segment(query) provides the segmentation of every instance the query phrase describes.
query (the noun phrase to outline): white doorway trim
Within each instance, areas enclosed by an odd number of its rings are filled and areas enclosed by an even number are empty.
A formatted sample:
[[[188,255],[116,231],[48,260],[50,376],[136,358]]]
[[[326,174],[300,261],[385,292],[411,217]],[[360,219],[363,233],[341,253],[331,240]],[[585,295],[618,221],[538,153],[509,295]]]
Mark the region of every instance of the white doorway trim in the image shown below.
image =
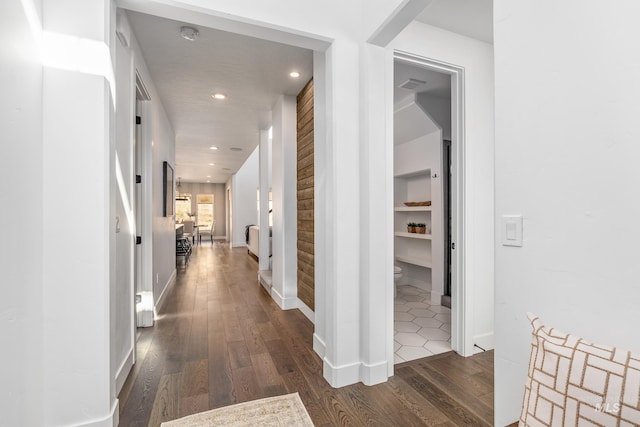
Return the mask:
[[[452,243],[456,249],[449,248],[451,254],[452,322],[451,341],[452,349],[462,356],[469,356],[473,354],[474,347],[471,321],[474,315],[470,311],[472,307],[470,293],[466,286],[465,273],[465,252],[466,248],[465,223],[465,134],[464,97],[465,73],[463,67],[397,50],[394,53],[394,60],[449,75],[451,76],[451,130],[452,148],[451,187]],[[393,354],[389,359],[393,362]]]
[[[141,125],[134,125],[136,145],[136,173],[141,176],[142,181],[137,189],[141,193],[140,212],[136,212],[136,223],[141,225],[141,229],[136,231],[136,235],[141,236],[142,242],[140,249],[140,282],[136,284],[135,293],[143,295],[143,306],[150,305],[149,320],[142,322],[136,311],[136,326],[153,326],[153,300],[152,296],[153,290],[153,236],[152,227],[153,223],[152,208],[152,183],[153,179],[152,172],[152,143],[151,139],[152,131],[151,97],[137,69],[135,73],[136,103],[136,114],[141,117]]]

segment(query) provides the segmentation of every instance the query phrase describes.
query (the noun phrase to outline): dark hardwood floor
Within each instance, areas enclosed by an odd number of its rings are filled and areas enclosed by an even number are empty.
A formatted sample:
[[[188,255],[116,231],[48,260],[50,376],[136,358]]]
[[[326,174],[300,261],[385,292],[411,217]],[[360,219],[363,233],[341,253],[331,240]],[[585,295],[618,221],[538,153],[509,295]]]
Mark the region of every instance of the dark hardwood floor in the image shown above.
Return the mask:
[[[257,281],[257,262],[242,248],[230,249],[223,243],[205,244],[196,248],[186,268],[180,263],[176,282],[154,327],[140,329],[137,347],[137,361],[120,394],[120,426],[157,426],[162,422],[205,410],[265,397],[298,392],[316,426],[493,426],[493,351],[466,358],[450,353],[396,365],[395,374],[387,383],[374,386],[360,384],[334,389],[322,378],[322,362],[312,349],[313,324],[298,310],[281,311]]]

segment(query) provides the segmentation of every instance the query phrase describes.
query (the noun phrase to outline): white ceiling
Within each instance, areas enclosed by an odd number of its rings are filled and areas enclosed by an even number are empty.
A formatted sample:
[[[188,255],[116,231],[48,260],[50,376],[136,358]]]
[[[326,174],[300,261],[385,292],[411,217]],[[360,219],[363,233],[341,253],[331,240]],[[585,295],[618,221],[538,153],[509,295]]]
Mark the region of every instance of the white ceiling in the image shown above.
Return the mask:
[[[181,177],[183,182],[207,182],[222,183],[238,170],[258,144],[258,130],[271,126],[271,108],[280,94],[296,95],[313,75],[313,51],[203,27],[196,27],[200,33],[197,41],[191,42],[180,37],[180,27],[190,24],[132,11],[127,12],[133,31],[139,43],[153,80],[176,135],[176,177]],[[416,20],[481,40],[492,43],[492,0],[433,0]],[[449,77],[423,69],[395,64],[396,85],[411,77],[426,81],[427,85],[416,90],[429,92],[436,96],[449,96]],[[396,88],[394,101],[408,96],[413,92]],[[211,99],[211,93],[222,92],[228,97],[222,101]],[[288,76],[294,69],[302,74],[297,80]],[[218,146],[218,150],[210,150],[209,146]],[[236,146],[243,151],[231,151]]]
[[[493,0],[433,0],[415,20],[473,38],[492,44],[493,44]]]
[[[128,10],[127,15],[140,46],[152,78],[176,135],[176,177],[181,177],[183,182],[205,182],[222,183],[238,170],[258,144],[258,130],[271,126],[271,108],[279,95],[296,95],[312,77],[313,51],[198,26],[199,36],[195,42],[188,41],[180,36],[180,27],[188,24]],[[228,96],[226,100],[213,100],[210,94],[219,92]],[[293,69],[302,75],[296,80],[288,75]],[[244,150],[239,152],[229,150],[236,147]],[[219,150],[211,150],[209,146],[217,146]]]

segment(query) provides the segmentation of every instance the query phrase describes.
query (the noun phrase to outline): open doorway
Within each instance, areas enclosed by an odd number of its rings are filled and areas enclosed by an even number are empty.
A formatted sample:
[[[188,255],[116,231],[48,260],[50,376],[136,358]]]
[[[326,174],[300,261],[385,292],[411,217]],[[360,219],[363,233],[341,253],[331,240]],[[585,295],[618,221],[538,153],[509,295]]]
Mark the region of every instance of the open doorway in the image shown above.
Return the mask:
[[[462,199],[460,158],[462,112],[460,108],[462,96],[462,70],[425,59],[397,53],[394,62],[394,276],[395,285],[394,316],[394,361],[398,363],[452,350],[465,354],[463,346],[465,340],[463,299],[464,288],[460,278],[460,255],[456,248],[457,239],[462,239]]]

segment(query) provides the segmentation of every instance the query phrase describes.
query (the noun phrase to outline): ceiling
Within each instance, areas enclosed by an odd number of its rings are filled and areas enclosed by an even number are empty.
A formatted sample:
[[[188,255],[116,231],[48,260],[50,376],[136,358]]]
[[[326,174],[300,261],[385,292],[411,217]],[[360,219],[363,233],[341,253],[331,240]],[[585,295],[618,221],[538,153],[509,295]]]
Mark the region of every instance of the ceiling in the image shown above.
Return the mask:
[[[193,42],[180,37],[180,28],[184,23],[128,10],[127,15],[144,56],[146,63],[176,136],[176,155],[175,176],[181,178],[182,182],[202,182],[223,183],[238,170],[258,144],[258,130],[271,127],[271,109],[280,94],[296,96],[313,75],[313,51],[198,26],[199,37]],[[212,93],[222,93],[228,97],[223,100],[213,100]],[[293,79],[288,74],[295,69],[301,76]]]
[[[200,36],[193,42],[180,37],[180,28],[186,23],[127,10],[127,15],[140,46],[153,81],[176,136],[176,155],[175,176],[181,178],[182,182],[202,182],[223,183],[238,170],[258,144],[258,130],[271,127],[271,109],[280,94],[296,95],[311,78],[313,69],[313,53],[309,50],[204,27],[196,27]],[[492,43],[492,0],[433,0],[418,17],[418,21]],[[395,77],[396,85],[410,77],[428,82],[425,86],[416,89],[441,97],[449,96],[449,77],[424,69],[396,64]],[[403,89],[395,89],[394,102],[413,93]],[[213,100],[212,93],[223,93],[228,97],[223,100]],[[300,78],[291,78],[289,74],[293,70],[300,72]]]
[[[483,41],[487,43],[493,44],[493,0],[433,0],[416,19],[417,21]]]
[[[394,104],[402,100],[415,93],[427,93],[432,96],[440,98],[450,98],[451,94],[451,79],[450,75],[434,71],[414,65],[401,62],[397,60],[394,63]],[[410,90],[399,87],[404,81],[405,83],[409,78],[420,81],[425,82],[414,89]]]

